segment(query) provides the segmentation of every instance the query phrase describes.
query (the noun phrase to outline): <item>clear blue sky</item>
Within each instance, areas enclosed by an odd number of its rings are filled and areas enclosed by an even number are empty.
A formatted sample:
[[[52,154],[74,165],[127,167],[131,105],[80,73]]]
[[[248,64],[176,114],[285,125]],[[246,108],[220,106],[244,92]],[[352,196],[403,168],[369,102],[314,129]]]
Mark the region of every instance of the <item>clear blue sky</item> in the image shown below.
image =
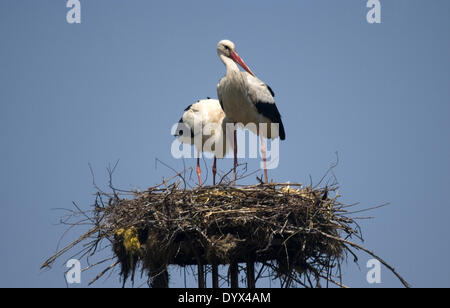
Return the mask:
[[[447,192],[450,181],[450,60],[450,2],[446,0],[382,0],[382,25],[366,23],[366,0],[320,1],[315,0],[295,1],[156,1],[82,0],[82,25],[67,25],[65,1],[36,0],[1,0],[0,8],[0,201],[2,222],[0,226],[0,286],[44,287],[65,287],[63,259],[50,271],[39,271],[42,261],[55,251],[57,241],[65,228],[55,225],[61,213],[53,208],[70,208],[73,200],[86,209],[93,201],[94,190],[88,164],[92,163],[99,185],[107,182],[106,166],[121,159],[115,177],[116,185],[125,188],[147,188],[171,173],[161,165],[155,170],[155,157],[180,170],[184,162],[172,159],[170,128],[188,104],[207,96],[216,97],[216,84],[225,72],[215,50],[218,41],[225,38],[234,40],[240,53],[255,73],[275,90],[277,104],[284,118],[288,139],[281,143],[280,166],[269,175],[278,181],[308,182],[310,174],[317,181],[335,159],[335,151],[339,152],[340,164],[335,171],[342,187],[340,191],[346,202],[361,202],[361,208],[388,202],[392,205],[372,212],[376,219],[361,222],[366,246],[387,260],[414,286],[450,287],[450,270],[446,261],[450,252],[449,230],[450,204]],[[344,267],[344,283],[358,287],[372,287],[365,280],[368,256],[360,254],[360,269],[350,260]],[[400,286],[399,282],[386,270],[382,270],[382,287]],[[117,273],[97,286],[120,286]],[[173,286],[183,286],[183,277],[173,272]],[[221,170],[231,167],[232,161],[219,161]],[[84,287],[96,272],[82,276]],[[64,241],[72,239],[78,234],[72,231]],[[260,162],[253,160],[250,167],[256,168]]]

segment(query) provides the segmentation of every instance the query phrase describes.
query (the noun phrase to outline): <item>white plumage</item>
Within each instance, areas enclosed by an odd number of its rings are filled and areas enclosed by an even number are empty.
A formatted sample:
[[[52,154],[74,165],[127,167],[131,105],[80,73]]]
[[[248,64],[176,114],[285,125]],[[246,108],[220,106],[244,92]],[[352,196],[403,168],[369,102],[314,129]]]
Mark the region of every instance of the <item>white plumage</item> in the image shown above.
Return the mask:
[[[271,88],[255,76],[236,51],[234,43],[228,40],[221,40],[217,46],[217,52],[219,57],[226,67],[226,74],[220,81],[217,88],[218,96],[223,109],[226,115],[225,123],[241,123],[247,126],[248,124],[253,123],[254,132],[258,134],[261,138],[261,150],[263,154],[263,159],[265,164],[265,145],[262,137],[274,139],[280,137],[281,141],[285,139],[285,131],[280,114],[274,100],[274,93]],[[235,170],[234,174],[236,180],[236,172],[237,160],[236,155],[237,147],[234,145],[235,157]],[[260,130],[260,124],[267,123],[266,130]],[[271,124],[277,124],[279,128],[272,131],[271,129]],[[238,65],[245,69],[247,72],[241,72]],[[266,182],[268,182],[266,167],[265,167]]]
[[[180,142],[193,145],[199,153],[208,152],[214,154],[213,177],[213,181],[215,185],[216,163],[216,158],[222,158],[226,155],[230,148],[231,142],[227,142],[224,130],[224,122],[225,114],[218,100],[214,99],[201,100],[187,107],[180,120],[175,134],[178,138]],[[201,174],[198,157],[197,162],[197,173],[199,177],[199,183],[201,187]]]

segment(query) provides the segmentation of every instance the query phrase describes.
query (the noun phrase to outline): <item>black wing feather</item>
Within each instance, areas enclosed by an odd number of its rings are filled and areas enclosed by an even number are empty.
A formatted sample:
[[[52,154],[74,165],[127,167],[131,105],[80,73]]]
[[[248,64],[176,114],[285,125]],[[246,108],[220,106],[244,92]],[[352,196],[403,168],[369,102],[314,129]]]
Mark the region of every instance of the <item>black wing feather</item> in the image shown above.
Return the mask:
[[[280,138],[281,140],[285,140],[286,136],[285,135],[285,131],[284,126],[282,122],[280,113],[279,113],[278,109],[274,103],[257,102],[255,105],[259,113],[266,117],[273,123],[278,123],[279,125],[279,132]]]
[[[265,84],[272,96],[273,97],[275,97],[275,93],[274,92],[269,85]]]

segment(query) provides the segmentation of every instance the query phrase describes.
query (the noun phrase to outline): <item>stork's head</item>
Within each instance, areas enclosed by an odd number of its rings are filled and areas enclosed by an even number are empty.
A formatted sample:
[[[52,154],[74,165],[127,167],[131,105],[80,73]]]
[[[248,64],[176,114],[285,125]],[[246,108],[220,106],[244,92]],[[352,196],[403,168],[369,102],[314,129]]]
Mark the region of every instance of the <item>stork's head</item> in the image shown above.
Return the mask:
[[[231,41],[227,40],[223,40],[219,42],[217,46],[217,51],[219,55],[223,55],[229,58],[231,58],[231,53],[236,51],[235,46],[235,44]]]
[[[239,55],[236,51],[235,44],[231,41],[227,40],[223,40],[218,43],[217,48],[217,52],[220,58],[224,57],[225,58],[231,59],[233,61],[238,64],[249,73],[254,76],[256,76],[254,74]]]

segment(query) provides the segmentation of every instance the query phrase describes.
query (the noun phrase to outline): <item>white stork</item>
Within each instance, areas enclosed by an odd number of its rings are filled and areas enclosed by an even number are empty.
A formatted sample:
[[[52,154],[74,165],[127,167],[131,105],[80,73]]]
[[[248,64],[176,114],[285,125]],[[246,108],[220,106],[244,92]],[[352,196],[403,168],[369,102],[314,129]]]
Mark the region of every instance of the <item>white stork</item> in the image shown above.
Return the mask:
[[[219,101],[226,115],[225,123],[242,123],[244,126],[250,123],[254,123],[258,129],[255,133],[259,135],[261,139],[261,152],[264,160],[265,178],[267,184],[268,182],[267,170],[266,163],[266,150],[263,137],[274,139],[278,137],[282,140],[285,140],[285,132],[281,117],[274,100],[274,93],[270,87],[256,77],[255,75],[245,63],[236,51],[234,43],[228,40],[221,40],[217,46],[217,52],[219,57],[226,67],[226,74],[220,81],[217,88]],[[259,124],[266,123],[269,128],[274,124],[279,124],[277,133],[272,134],[271,128],[265,131],[259,131]],[[237,153],[236,132],[234,128],[234,180],[236,180]],[[238,64],[243,68],[246,72],[240,71]]]
[[[213,175],[213,185],[217,184],[215,181],[217,170],[217,158],[223,158],[227,152],[231,142],[226,142],[226,138],[223,129],[223,122],[225,114],[218,100],[207,98],[209,99],[199,101],[187,107],[179,122],[175,135],[183,143],[194,145],[198,153],[197,162],[197,167],[196,171],[198,176],[199,186],[202,186],[200,163],[200,153],[205,152],[209,152],[214,154],[214,161],[212,169]]]

